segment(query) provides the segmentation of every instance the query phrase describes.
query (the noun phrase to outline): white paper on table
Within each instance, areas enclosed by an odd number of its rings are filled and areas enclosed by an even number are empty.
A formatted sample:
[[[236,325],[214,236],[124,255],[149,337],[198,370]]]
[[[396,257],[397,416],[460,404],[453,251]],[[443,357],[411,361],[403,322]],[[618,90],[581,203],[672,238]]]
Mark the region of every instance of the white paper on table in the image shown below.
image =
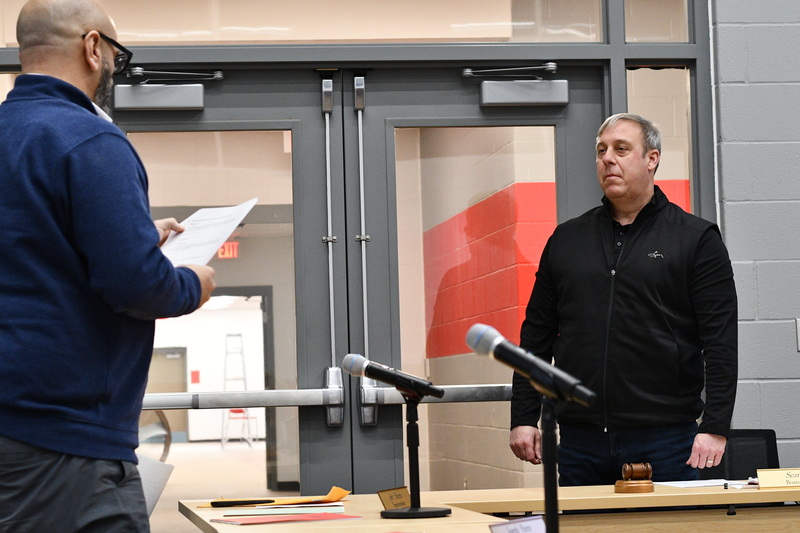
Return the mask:
[[[192,264],[203,265],[208,263],[256,203],[259,198],[254,198],[236,206],[200,209],[180,223],[186,228],[182,233],[173,233],[169,236],[161,247],[161,251],[175,266]]]
[[[489,527],[492,533],[546,533],[546,523],[542,515],[528,517],[515,519],[502,523],[494,524],[490,524]]]
[[[655,485],[661,485],[682,488],[711,487],[718,486],[724,486],[725,483],[729,483],[728,480],[722,479],[710,479],[706,480],[677,481],[667,482],[654,482]]]

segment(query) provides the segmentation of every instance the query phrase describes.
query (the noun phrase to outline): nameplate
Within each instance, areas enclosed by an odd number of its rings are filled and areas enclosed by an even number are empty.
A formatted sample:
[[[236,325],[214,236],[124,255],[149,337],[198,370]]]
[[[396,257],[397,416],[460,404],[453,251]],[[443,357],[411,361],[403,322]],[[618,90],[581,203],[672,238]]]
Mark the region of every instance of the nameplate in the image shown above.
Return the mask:
[[[398,509],[411,507],[411,501],[410,494],[406,486],[392,489],[386,489],[377,493],[385,509]]]
[[[760,488],[800,488],[800,468],[782,468],[780,469],[758,469],[757,472],[758,483]]]
[[[546,524],[541,515],[511,520],[504,523],[492,524],[489,525],[491,533],[546,533]]]

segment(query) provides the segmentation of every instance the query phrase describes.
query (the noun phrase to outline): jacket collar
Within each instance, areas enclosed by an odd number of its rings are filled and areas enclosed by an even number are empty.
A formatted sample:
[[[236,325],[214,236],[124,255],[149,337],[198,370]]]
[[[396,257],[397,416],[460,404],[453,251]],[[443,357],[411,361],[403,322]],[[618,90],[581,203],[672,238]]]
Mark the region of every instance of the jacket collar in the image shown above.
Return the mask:
[[[23,74],[16,78],[14,89],[9,94],[9,98],[18,97],[22,98],[41,97],[48,97],[65,99],[88,110],[93,114],[97,115],[93,102],[79,89],[73,85],[60,79],[51,76],[40,74]]]
[[[669,204],[669,200],[658,185],[654,185],[654,195],[646,205],[642,209],[637,216],[636,220],[648,217],[664,208],[665,206]],[[609,199],[604,195],[601,200],[603,205],[606,208],[602,211],[610,218],[614,218],[611,215],[611,204]]]

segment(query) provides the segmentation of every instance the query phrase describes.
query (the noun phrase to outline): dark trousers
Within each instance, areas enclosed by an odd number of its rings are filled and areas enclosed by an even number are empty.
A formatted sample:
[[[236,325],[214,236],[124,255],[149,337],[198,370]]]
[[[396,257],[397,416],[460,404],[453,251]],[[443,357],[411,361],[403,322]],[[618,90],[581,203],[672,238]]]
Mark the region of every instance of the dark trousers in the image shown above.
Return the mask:
[[[92,459],[48,451],[0,436],[0,533],[146,533],[150,531],[145,501],[139,474],[135,465],[129,462]]]
[[[653,481],[679,481],[694,480],[698,478],[697,470],[687,465],[697,431],[697,423],[690,423],[654,428],[646,428],[604,431],[600,428],[593,428],[560,426],[560,443],[558,448],[559,484],[563,486],[594,485],[611,485],[622,478],[622,466],[626,463],[651,463]]]

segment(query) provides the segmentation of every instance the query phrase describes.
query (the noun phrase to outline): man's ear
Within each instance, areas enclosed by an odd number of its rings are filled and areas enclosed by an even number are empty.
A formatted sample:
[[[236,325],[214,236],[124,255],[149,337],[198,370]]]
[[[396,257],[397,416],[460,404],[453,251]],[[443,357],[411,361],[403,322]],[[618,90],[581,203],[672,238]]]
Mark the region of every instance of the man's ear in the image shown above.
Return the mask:
[[[89,69],[94,72],[101,70],[102,66],[102,56],[100,48],[102,39],[96,30],[92,30],[86,34],[84,41],[83,56]]]
[[[654,171],[658,166],[660,159],[660,153],[657,149],[652,149],[648,154],[648,169]]]

